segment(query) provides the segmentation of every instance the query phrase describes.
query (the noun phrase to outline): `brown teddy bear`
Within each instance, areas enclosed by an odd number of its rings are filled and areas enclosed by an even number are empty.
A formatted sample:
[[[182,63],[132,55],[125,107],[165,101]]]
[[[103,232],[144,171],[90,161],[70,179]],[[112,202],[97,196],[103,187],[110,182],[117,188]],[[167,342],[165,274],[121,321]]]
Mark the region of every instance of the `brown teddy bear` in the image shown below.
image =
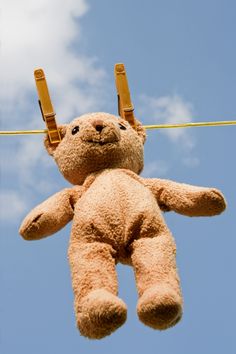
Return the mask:
[[[82,335],[91,338],[101,338],[110,334],[125,322],[127,309],[125,303],[117,296],[118,288],[115,266],[118,262],[134,266],[139,298],[137,308],[139,319],[145,324],[155,329],[162,330],[174,325],[180,320],[182,313],[182,298],[179,278],[176,267],[176,247],[172,236],[163,218],[161,211],[172,211],[189,216],[211,216],[219,214],[225,209],[226,205],[223,195],[216,189],[203,188],[161,179],[139,177],[143,167],[143,146],[145,139],[145,130],[137,120],[135,129],[124,119],[105,113],[91,113],[77,118],[69,124],[60,127],[62,141],[57,145],[50,143],[47,136],[45,143],[48,153],[53,156],[62,174],[74,187],[65,189],[57,193],[32,210],[22,223],[20,233],[25,240],[37,240],[53,234],[65,226],[69,221],[73,220],[69,250],[69,258],[72,274],[72,281],[75,298],[75,310],[78,327]]]

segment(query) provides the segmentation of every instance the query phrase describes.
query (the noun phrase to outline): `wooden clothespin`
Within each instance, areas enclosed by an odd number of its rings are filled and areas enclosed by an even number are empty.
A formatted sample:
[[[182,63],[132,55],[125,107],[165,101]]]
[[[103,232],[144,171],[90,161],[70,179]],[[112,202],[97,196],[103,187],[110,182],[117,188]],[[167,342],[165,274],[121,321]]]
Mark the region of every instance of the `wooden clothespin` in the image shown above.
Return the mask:
[[[115,66],[114,72],[118,98],[118,113],[123,119],[127,120],[134,129],[136,129],[136,122],[133,111],[134,111],[134,107],[131,101],[130,93],[124,64],[122,63],[116,63]]]
[[[34,75],[37,89],[39,100],[39,104],[42,115],[47,127],[50,141],[53,144],[57,144],[61,141],[61,137],[59,129],[58,129],[55,117],[56,115],[53,109],[52,103],[50,97],[46,80],[44,72],[42,69],[37,69],[34,71]]]

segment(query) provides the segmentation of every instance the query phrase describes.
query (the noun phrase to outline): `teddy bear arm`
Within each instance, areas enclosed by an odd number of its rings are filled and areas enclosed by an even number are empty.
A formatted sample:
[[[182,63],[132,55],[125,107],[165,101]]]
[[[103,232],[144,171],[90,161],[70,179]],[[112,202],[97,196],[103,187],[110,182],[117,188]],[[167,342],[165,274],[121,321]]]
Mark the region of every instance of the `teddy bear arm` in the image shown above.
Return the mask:
[[[151,190],[155,197],[160,207],[163,211],[167,211],[171,210],[186,216],[210,216],[217,215],[224,211],[226,207],[226,202],[223,195],[219,190],[212,188],[199,187],[181,183],[174,182],[169,180],[155,179],[144,179],[145,185]]]
[[[26,217],[23,221],[21,226],[19,230],[20,235],[26,240],[35,240],[43,238],[53,234],[58,231],[66,225],[73,217],[73,206],[75,197],[73,189],[64,189],[49,198],[42,203],[35,207]]]

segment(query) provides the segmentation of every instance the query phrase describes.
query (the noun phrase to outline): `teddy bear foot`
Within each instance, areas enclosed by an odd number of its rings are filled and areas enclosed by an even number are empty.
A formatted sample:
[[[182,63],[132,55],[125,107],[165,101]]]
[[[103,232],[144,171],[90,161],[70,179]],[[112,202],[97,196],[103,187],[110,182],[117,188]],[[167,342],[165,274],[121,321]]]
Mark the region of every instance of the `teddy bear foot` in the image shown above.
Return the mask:
[[[91,339],[100,339],[110,334],[118,328],[125,322],[127,315],[127,309],[125,303],[120,299],[116,296],[104,289],[99,289],[89,293],[82,301],[78,308],[78,312],[77,325],[82,335]]]
[[[173,326],[181,319],[182,313],[182,301],[180,296],[172,288],[165,284],[163,287],[157,286],[152,287],[145,291],[139,300],[137,307],[137,312],[140,320],[146,325],[155,329],[163,330]]]

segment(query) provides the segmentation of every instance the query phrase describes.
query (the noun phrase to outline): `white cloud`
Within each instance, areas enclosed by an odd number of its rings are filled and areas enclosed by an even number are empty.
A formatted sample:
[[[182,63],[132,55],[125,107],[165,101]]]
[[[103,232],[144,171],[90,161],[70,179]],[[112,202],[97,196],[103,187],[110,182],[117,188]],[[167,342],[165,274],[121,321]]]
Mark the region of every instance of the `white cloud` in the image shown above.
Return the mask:
[[[145,164],[142,174],[143,177],[148,178],[156,176],[160,177],[166,175],[169,170],[169,165],[166,161],[160,160],[155,160],[157,161],[152,161]]]
[[[38,192],[42,192],[42,190],[50,192],[52,185],[52,172],[50,177],[50,171],[55,165],[53,159],[47,153],[43,143],[42,139],[37,139],[33,136],[34,137],[30,137],[19,145],[17,150],[15,153],[14,163],[13,167],[15,171],[20,171],[18,177],[19,183],[25,187],[32,188]],[[45,176],[40,175],[44,169]],[[40,176],[42,179],[42,183],[40,183]]]
[[[32,103],[32,99],[27,96],[30,92],[36,93],[33,76],[33,72],[36,67],[43,67],[46,73],[55,108],[61,121],[71,119],[76,114],[94,109],[102,100],[101,88],[105,86],[104,79],[106,74],[97,64],[96,59],[75,53],[72,48],[74,43],[78,50],[82,34],[79,20],[86,12],[88,8],[87,1],[83,0],[20,0],[2,0],[1,5],[0,19],[1,27],[1,54],[0,58],[1,72],[0,101],[2,113],[11,109],[15,112],[16,104],[19,111]]]
[[[159,98],[143,95],[140,97],[140,101],[138,111],[140,112],[140,116],[144,117],[145,124],[164,124],[185,123],[193,121],[193,107],[191,103],[187,102],[181,97],[179,95],[167,96],[159,97]],[[194,141],[192,136],[186,130],[187,128],[175,128],[171,129],[164,129],[159,131],[167,136],[172,142],[177,143],[189,149],[192,149],[194,145]]]
[[[4,221],[8,221],[15,222],[13,221],[23,215],[27,208],[27,204],[21,194],[13,190],[7,190],[0,192],[0,202],[1,206],[0,213],[0,220]]]
[[[184,158],[183,160],[183,164],[188,167],[194,167],[194,168],[198,166],[200,162],[199,159],[199,158],[192,156],[194,157],[189,157],[191,156]]]
[[[164,124],[187,123],[193,121],[193,105],[189,102],[185,100],[180,96],[175,94],[175,95],[164,96],[159,98],[142,95],[139,97],[138,114],[142,119],[143,123],[148,124]],[[176,153],[181,164],[187,167],[196,168],[200,163],[198,158],[194,155],[195,141],[193,133],[190,128],[170,128],[168,129],[160,129],[159,132],[165,135],[169,140],[169,141],[176,150]],[[170,166],[157,161],[149,163],[151,164],[145,168],[144,172],[147,176],[158,174],[159,176],[164,175],[168,172]]]

